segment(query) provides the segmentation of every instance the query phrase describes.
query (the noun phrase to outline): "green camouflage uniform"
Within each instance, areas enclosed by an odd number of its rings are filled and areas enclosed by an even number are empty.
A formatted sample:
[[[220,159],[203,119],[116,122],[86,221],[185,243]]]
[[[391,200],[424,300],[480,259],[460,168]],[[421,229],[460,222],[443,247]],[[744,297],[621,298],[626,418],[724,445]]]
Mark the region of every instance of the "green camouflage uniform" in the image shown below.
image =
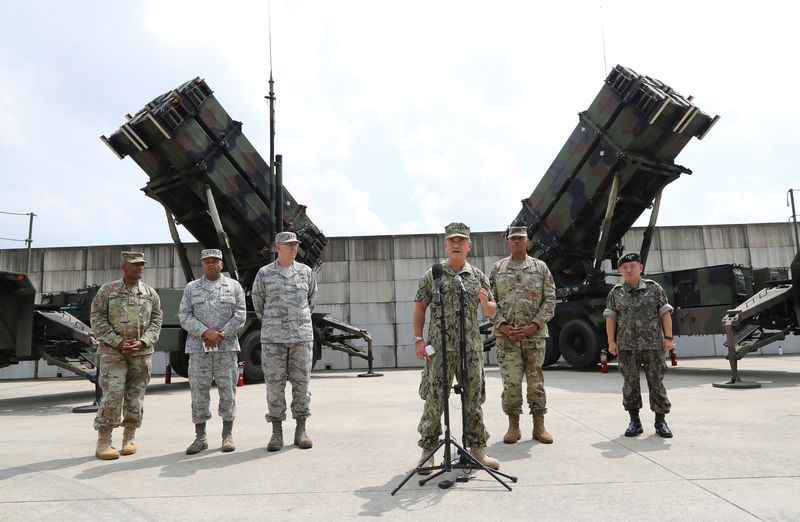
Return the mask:
[[[531,413],[538,412],[546,413],[546,396],[544,388],[542,366],[544,360],[546,339],[548,335],[547,323],[553,318],[555,306],[555,285],[551,274],[545,263],[527,255],[524,260],[517,262],[508,257],[496,262],[490,276],[491,288],[497,303],[497,310],[493,320],[497,346],[497,358],[503,379],[502,408],[505,413],[522,414],[522,377],[527,377],[527,402]],[[499,329],[503,323],[513,327],[525,326],[534,323],[538,324],[538,329],[522,342],[509,340]]]
[[[460,290],[454,279],[456,275],[460,275],[466,288],[465,301],[465,323],[467,383],[464,392],[464,406],[466,411],[465,442],[468,447],[485,447],[489,437],[484,425],[481,406],[486,400],[483,361],[483,345],[478,328],[479,286],[484,287],[489,294],[489,300],[493,300],[488,278],[478,269],[466,262],[457,273],[443,263],[442,288],[442,305],[433,304],[434,282],[431,268],[420,279],[415,300],[427,305],[431,311],[427,334],[427,342],[436,348],[436,353],[425,364],[422,374],[419,395],[425,402],[421,419],[418,428],[421,438],[418,443],[421,448],[433,448],[442,433],[441,418],[447,398],[443,395],[442,344],[440,324],[440,313],[444,307],[447,357],[447,385],[451,387],[454,374],[459,383],[461,323],[458,315]]]
[[[276,261],[261,268],[256,276],[251,293],[254,309],[261,322],[262,366],[267,386],[268,412],[265,416],[268,422],[284,421],[286,417],[285,385],[288,379],[292,386],[292,397],[291,408],[293,419],[310,417],[310,392],[308,388],[313,358],[313,330],[311,318],[317,287],[314,271],[306,265],[296,262],[284,268]]]
[[[619,368],[624,380],[623,389],[623,405],[626,411],[637,411],[642,408],[639,371],[640,366],[644,369],[649,391],[650,410],[663,415],[669,413],[671,405],[663,384],[663,378],[667,371],[662,345],[663,338],[661,316],[673,310],[662,287],[654,281],[641,278],[637,288],[633,288],[626,282],[614,286],[608,296],[604,315],[616,321],[616,342],[619,349],[618,362]]]
[[[226,421],[233,421],[236,415],[235,402],[235,394],[238,381],[238,359],[237,354],[240,350],[237,333],[244,323],[246,315],[245,295],[240,283],[223,275],[214,281],[210,281],[205,276],[186,285],[178,313],[182,328],[188,332],[185,351],[190,356],[188,374],[192,399],[192,419],[194,424],[199,424],[211,419],[210,404],[210,389],[212,380],[216,383],[219,395],[219,415]],[[203,347],[203,333],[210,329],[217,330],[222,328],[225,339],[216,346],[216,350],[206,352]]]
[[[93,300],[91,310],[91,327],[100,344],[99,351],[100,384],[103,395],[94,424],[96,430],[112,429],[120,425],[120,417],[123,413],[122,426],[136,428],[141,425],[145,390],[150,378],[152,352],[160,334],[162,319],[160,299],[156,291],[144,282],[128,286],[122,279],[102,286]],[[134,355],[123,355],[116,347],[124,340],[141,340],[146,347]]]

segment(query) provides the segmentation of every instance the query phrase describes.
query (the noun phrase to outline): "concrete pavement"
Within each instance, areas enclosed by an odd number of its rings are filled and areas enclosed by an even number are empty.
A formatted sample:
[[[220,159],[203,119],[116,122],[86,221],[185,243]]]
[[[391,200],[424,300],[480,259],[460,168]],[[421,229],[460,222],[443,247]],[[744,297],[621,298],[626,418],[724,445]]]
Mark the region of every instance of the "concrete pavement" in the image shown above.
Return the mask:
[[[674,409],[667,418],[676,437],[664,440],[653,433],[651,411],[642,410],[645,433],[635,439],[622,436],[628,419],[621,405],[621,378],[612,363],[609,374],[556,367],[545,372],[549,411],[545,422],[556,443],[547,446],[531,440],[531,417],[523,417],[523,441],[509,446],[501,442],[507,421],[500,408],[501,379],[496,367],[486,368],[487,398],[483,413],[491,436],[488,453],[501,461],[501,471],[519,477],[510,493],[482,470],[472,480],[445,490],[437,487],[438,478],[421,488],[414,477],[393,497],[390,493],[413,467],[418,456],[416,427],[423,404],[417,394],[419,370],[388,371],[378,378],[357,378],[357,372],[315,372],[312,379],[312,413],[307,426],[315,448],[303,451],[290,445],[277,453],[266,452],[269,427],[264,421],[265,391],[263,383],[237,389],[238,415],[233,434],[238,448],[233,454],[219,451],[221,422],[218,416],[208,423],[210,449],[192,457],[183,453],[194,437],[187,380],[175,377],[169,386],[154,377],[146,396],[144,425],[137,434],[138,454],[106,462],[94,458],[93,414],[71,414],[72,407],[92,402],[93,391],[88,382],[74,379],[0,381],[0,519],[235,520],[283,519],[326,520],[372,517],[419,520],[445,519],[644,520],[796,520],[800,515],[795,496],[800,487],[800,401],[800,355],[745,358],[740,365],[743,378],[762,382],[762,388],[749,390],[716,389],[710,383],[728,380],[728,365],[724,359],[682,359],[664,380]],[[460,401],[453,396],[450,405],[455,435],[460,438]],[[285,423],[285,438],[291,442],[294,422]],[[119,448],[122,429],[114,432],[114,443]]]

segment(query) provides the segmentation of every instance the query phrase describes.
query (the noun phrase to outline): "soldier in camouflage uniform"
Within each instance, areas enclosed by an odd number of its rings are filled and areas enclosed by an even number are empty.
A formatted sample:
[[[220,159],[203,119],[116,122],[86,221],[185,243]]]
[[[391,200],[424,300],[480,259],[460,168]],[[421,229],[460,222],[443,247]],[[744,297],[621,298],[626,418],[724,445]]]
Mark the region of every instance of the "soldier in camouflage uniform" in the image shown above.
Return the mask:
[[[463,394],[466,418],[464,429],[465,442],[473,456],[487,467],[499,470],[499,462],[487,454],[485,450],[489,435],[484,426],[481,406],[486,398],[482,355],[483,347],[478,327],[477,309],[480,305],[484,314],[490,317],[494,315],[496,306],[491,293],[488,278],[479,270],[468,263],[466,257],[473,243],[469,240],[470,228],[462,223],[452,223],[445,227],[445,247],[448,257],[443,264],[441,304],[433,303],[434,293],[434,282],[432,270],[428,270],[419,281],[413,316],[416,357],[425,361],[419,392],[420,396],[425,402],[418,428],[421,437],[418,444],[422,449],[421,466],[434,466],[433,456],[422,462],[434,449],[442,432],[441,419],[445,401],[441,352],[443,345],[447,351],[447,387],[451,386],[454,374],[460,384],[462,378],[457,370],[460,366],[461,355],[460,351],[461,321],[457,314],[460,304],[460,287],[455,278],[459,275],[465,287],[465,325],[467,382]],[[437,350],[432,358],[426,352],[426,342],[422,336],[427,307],[431,308],[430,322],[427,330],[428,343]],[[441,313],[445,313],[446,339],[444,343],[441,336],[440,321]],[[429,474],[431,470],[421,470],[420,474]]]
[[[141,426],[145,391],[150,378],[152,352],[159,337],[162,323],[162,312],[159,296],[153,288],[141,282],[145,263],[144,253],[138,252],[122,252],[123,279],[102,285],[93,300],[91,308],[91,325],[94,333],[99,342],[99,382],[103,395],[94,423],[98,436],[96,457],[107,460],[119,458],[120,453],[111,445],[112,429],[120,425],[120,415],[124,427],[122,455],[136,454],[135,429]]]
[[[317,286],[313,269],[294,260],[297,254],[298,239],[293,232],[282,232],[276,235],[277,260],[261,268],[256,276],[251,293],[254,309],[261,322],[262,367],[266,383],[268,411],[265,417],[273,426],[273,432],[267,447],[268,451],[278,451],[283,445],[282,423],[286,418],[285,386],[288,379],[292,386],[291,412],[296,422],[294,444],[303,449],[312,448],[312,441],[306,432],[306,418],[310,416],[310,398],[309,383],[313,357],[313,329],[311,317]]]
[[[219,415],[223,418],[222,451],[226,452],[235,451],[235,446],[232,437],[232,428],[235,417],[235,394],[238,381],[238,354],[240,350],[237,333],[244,323],[246,315],[245,294],[238,281],[222,276],[222,252],[217,249],[206,249],[201,251],[201,261],[204,274],[202,278],[188,283],[185,288],[178,314],[182,328],[188,332],[185,349],[190,358],[188,372],[192,401],[192,417],[196,434],[195,440],[186,450],[186,454],[195,454],[208,447],[206,432],[206,421],[212,418],[210,410],[210,390],[212,379],[216,383],[219,395]]]
[[[667,370],[663,352],[674,349],[672,334],[671,306],[663,289],[657,282],[640,277],[643,269],[638,253],[629,253],[619,259],[619,270],[625,281],[614,286],[609,294],[605,311],[607,334],[610,354],[619,356],[619,368],[624,380],[623,389],[623,406],[630,414],[630,423],[624,436],[635,436],[643,432],[639,414],[642,404],[640,389],[639,367],[644,369],[648,385],[650,406],[655,415],[655,430],[661,437],[670,438],[672,434],[665,420],[665,415],[670,412],[671,405],[663,385],[663,378]]]
[[[555,308],[555,286],[551,273],[544,262],[527,255],[528,236],[526,226],[509,227],[508,242],[512,255],[496,262],[490,276],[491,290],[497,301],[497,311],[494,317],[494,323],[497,346],[497,358],[503,380],[502,407],[509,419],[509,428],[503,439],[504,443],[514,443],[521,438],[519,419],[522,409],[522,378],[527,377],[527,402],[533,418],[533,438],[543,443],[552,443],[553,439],[544,426],[544,415],[547,411],[542,368],[545,352],[546,339],[548,335],[547,324],[553,317]]]

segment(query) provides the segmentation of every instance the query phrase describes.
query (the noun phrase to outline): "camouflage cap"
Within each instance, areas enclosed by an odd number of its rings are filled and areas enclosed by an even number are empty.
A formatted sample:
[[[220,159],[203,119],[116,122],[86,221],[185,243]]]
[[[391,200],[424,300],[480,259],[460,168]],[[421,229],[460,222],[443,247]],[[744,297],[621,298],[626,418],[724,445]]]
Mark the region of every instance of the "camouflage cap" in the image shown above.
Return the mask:
[[[293,242],[295,243],[299,243],[296,234],[292,232],[281,232],[276,235],[275,244],[284,244]]]
[[[523,226],[513,226],[509,227],[508,238],[517,237],[521,237],[528,238],[527,227]]]
[[[134,263],[140,263],[138,262],[146,263],[145,258],[143,252],[127,251],[121,251],[121,258],[123,262]]]
[[[470,229],[465,223],[453,222],[445,227],[445,239],[453,237],[463,237],[469,239]]]
[[[222,258],[222,254],[221,250],[217,249],[203,249],[201,252],[201,261],[206,258],[213,257],[217,258],[221,260]]]
[[[628,262],[641,262],[641,259],[638,253],[629,253],[619,258],[618,265],[621,265]]]

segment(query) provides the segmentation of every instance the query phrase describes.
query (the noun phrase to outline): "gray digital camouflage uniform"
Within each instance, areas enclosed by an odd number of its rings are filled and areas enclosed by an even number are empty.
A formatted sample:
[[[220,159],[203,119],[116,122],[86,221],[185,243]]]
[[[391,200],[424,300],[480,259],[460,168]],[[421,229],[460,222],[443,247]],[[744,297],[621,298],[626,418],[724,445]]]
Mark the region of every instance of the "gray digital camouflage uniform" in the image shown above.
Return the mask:
[[[99,382],[103,395],[94,423],[95,430],[112,429],[120,425],[131,428],[138,428],[142,424],[144,394],[150,378],[152,353],[160,334],[162,319],[160,299],[156,291],[147,284],[140,282],[134,285],[128,285],[121,279],[102,286],[94,298],[91,307],[91,325],[94,333],[99,342]],[[141,340],[146,347],[135,355],[124,355],[116,348],[123,340]]]
[[[311,318],[317,287],[314,271],[304,264],[293,261],[289,267],[283,267],[276,261],[261,268],[256,276],[251,293],[254,309],[261,322],[262,366],[267,387],[268,412],[265,416],[268,422],[283,422],[286,418],[285,386],[288,379],[292,386],[291,412],[294,419],[310,417],[310,399],[309,382],[313,356],[313,330]]]
[[[415,300],[426,305],[430,311],[427,335],[427,342],[435,347],[437,353],[426,362],[422,373],[419,394],[425,402],[418,428],[421,437],[417,445],[423,448],[435,447],[442,432],[441,418],[445,402],[441,352],[442,342],[440,323],[440,312],[444,309],[447,357],[447,387],[451,386],[454,374],[459,382],[461,324],[458,315],[460,291],[454,279],[456,275],[460,275],[466,288],[465,303],[465,323],[467,383],[464,392],[464,402],[466,411],[465,442],[468,447],[485,447],[489,437],[483,421],[482,406],[486,398],[483,362],[483,344],[479,334],[477,311],[479,307],[479,286],[484,287],[489,294],[489,300],[493,299],[488,278],[479,270],[466,262],[457,274],[447,265],[443,263],[442,288],[442,305],[433,304],[434,282],[431,268],[419,279],[419,285]]]
[[[235,404],[235,395],[238,378],[237,354],[240,350],[237,333],[244,323],[246,315],[245,295],[240,283],[223,275],[214,281],[210,281],[203,275],[200,279],[191,282],[185,287],[178,314],[182,328],[188,332],[185,348],[185,352],[190,356],[188,372],[192,401],[192,419],[194,424],[199,424],[211,419],[210,404],[210,389],[212,381],[216,382],[219,395],[219,415],[226,421],[233,421],[236,415]],[[208,329],[215,330],[222,329],[225,339],[217,345],[215,350],[206,352],[204,348],[203,333]]]
[[[619,350],[619,368],[624,380],[623,389],[623,407],[629,411],[638,411],[642,406],[639,372],[640,367],[644,369],[649,391],[650,408],[654,413],[665,414],[669,413],[671,405],[663,384],[663,378],[667,370],[662,344],[663,338],[661,316],[673,310],[664,291],[656,281],[641,278],[637,288],[633,288],[626,282],[614,286],[609,294],[604,315],[616,320],[616,340]]]
[[[497,346],[497,357],[503,380],[502,405],[504,413],[522,413],[522,378],[527,378],[527,402],[531,413],[538,412],[546,413],[546,396],[542,368],[545,352],[545,345],[548,334],[547,323],[553,318],[555,307],[555,284],[546,263],[527,255],[524,260],[517,262],[510,257],[496,261],[490,276],[491,288],[497,302],[497,310],[493,320]],[[513,341],[505,336],[498,328],[504,323],[516,327],[537,323],[538,329],[522,342]]]

